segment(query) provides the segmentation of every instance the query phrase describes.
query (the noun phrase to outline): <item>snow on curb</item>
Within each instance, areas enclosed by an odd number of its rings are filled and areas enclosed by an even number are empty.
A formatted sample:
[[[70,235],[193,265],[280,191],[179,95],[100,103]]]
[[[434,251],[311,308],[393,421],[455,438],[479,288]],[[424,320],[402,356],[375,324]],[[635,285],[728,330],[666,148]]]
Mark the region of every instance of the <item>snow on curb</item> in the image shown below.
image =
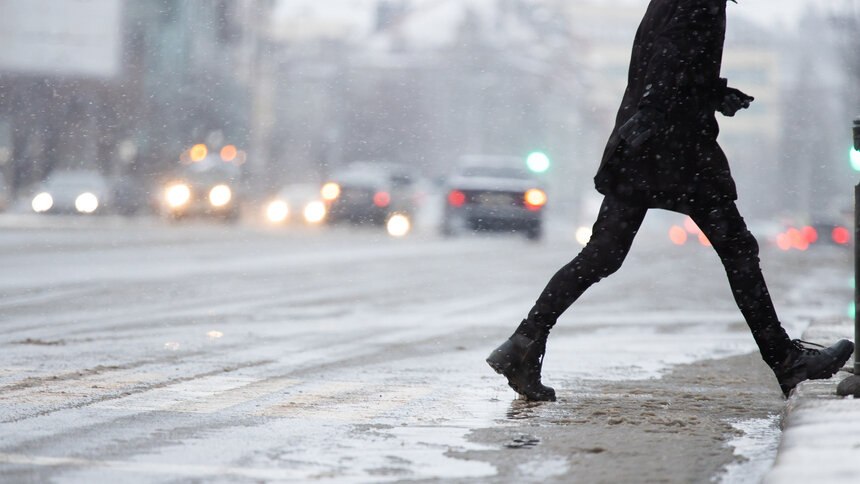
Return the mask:
[[[786,410],[783,433],[777,456],[773,466],[762,482],[767,484],[823,482],[830,483],[860,483],[860,400],[850,397],[844,398],[836,395],[836,385],[849,374],[841,371],[831,379],[802,382],[793,394]],[[850,318],[839,321],[830,320],[813,322],[803,336],[804,340],[829,345],[842,338],[853,339],[854,323]],[[849,360],[848,365],[853,367],[853,360]]]

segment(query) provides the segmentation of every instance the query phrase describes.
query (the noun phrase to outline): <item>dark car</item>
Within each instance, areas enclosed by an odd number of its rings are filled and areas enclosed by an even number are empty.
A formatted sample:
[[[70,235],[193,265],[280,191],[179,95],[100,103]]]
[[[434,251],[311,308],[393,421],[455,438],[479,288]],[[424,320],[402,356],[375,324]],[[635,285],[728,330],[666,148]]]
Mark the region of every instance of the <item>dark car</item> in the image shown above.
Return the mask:
[[[414,216],[417,196],[415,173],[407,167],[394,163],[372,162],[353,162],[343,169],[333,174],[330,181],[323,186],[322,194],[328,209],[326,220],[331,223],[346,222],[358,224],[387,225],[393,216],[398,215],[408,219]]]
[[[213,217],[231,221],[238,219],[240,212],[240,168],[234,164],[221,161],[220,158],[209,156],[203,160],[185,165],[164,183],[163,193],[160,202],[162,212],[175,219],[192,216]]]
[[[473,157],[464,160],[445,184],[445,203],[441,228],[443,236],[452,236],[461,232],[482,230],[493,231],[508,231],[521,233],[530,239],[536,240],[542,237],[543,213],[547,200],[546,191],[539,179],[524,167],[518,157]]]

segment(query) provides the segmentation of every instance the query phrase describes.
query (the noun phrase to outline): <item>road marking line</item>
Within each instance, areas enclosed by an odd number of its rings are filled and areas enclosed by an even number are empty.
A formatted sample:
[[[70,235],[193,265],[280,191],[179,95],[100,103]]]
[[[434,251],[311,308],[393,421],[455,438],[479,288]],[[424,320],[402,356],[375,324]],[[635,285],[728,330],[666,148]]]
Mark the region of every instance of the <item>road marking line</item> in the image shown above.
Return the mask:
[[[113,400],[97,403],[95,407],[127,410],[184,412],[193,413],[213,413],[243,403],[297,384],[300,381],[280,378],[273,378],[262,380],[252,378],[223,375],[216,375],[178,383]]]
[[[325,419],[355,421],[363,421],[372,419],[433,391],[433,387],[419,386],[387,385],[359,382],[330,382],[313,388],[298,395],[291,396],[284,402],[264,408],[258,414],[263,416],[278,417]]]
[[[141,473],[164,474],[175,476],[224,476],[229,475],[256,479],[273,480],[298,479],[309,477],[309,473],[287,469],[271,469],[225,466],[216,466],[119,461],[103,461],[66,457],[31,456],[20,454],[10,454],[0,453],[0,463],[35,466],[92,468]]]
[[[79,399],[98,397],[146,382],[150,382],[163,377],[163,375],[151,373],[141,373],[124,370],[118,370],[102,373],[82,376],[78,378],[51,380],[44,380],[35,385],[22,388],[16,388],[0,393],[0,403],[34,405],[56,405]]]
[[[0,378],[9,375],[14,375],[22,373],[27,373],[31,372],[35,370],[34,368],[26,367],[19,367],[12,366],[8,367],[0,367]]]

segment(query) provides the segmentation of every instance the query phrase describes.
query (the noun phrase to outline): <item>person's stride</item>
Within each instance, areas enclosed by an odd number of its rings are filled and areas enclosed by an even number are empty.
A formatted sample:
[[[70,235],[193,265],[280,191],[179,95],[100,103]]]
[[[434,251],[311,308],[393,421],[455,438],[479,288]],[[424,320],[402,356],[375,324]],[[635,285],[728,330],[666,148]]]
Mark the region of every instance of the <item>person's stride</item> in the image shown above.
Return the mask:
[[[726,157],[717,142],[718,128],[715,111],[729,117],[750,105],[754,98],[728,85],[720,75],[726,20],[726,0],[651,0],[634,40],[626,90],[594,182],[604,198],[589,242],[573,260],[561,268],[550,280],[527,315],[511,337],[492,352],[486,361],[495,371],[505,376],[510,386],[526,400],[555,401],[555,390],[541,383],[541,368],[548,335],[560,315],[578,299],[590,286],[619,269],[649,208],[667,209],[689,215],[710,242],[723,263],[736,302],[765,361],[773,371],[785,396],[802,380],[829,378],[843,366],[854,350],[854,343],[843,339],[829,348],[790,339],[780,324],[760,268],[758,244],[736,208],[737,193]]]

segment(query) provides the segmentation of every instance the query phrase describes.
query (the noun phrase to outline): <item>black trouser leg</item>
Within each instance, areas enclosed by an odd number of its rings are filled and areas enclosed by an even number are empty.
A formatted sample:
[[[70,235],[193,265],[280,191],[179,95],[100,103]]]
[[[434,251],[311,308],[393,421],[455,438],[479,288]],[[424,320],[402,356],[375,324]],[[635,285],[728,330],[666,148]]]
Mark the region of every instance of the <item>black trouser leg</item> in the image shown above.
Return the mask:
[[[725,268],[734,298],[748,325],[766,363],[772,367],[783,359],[790,344],[790,340],[779,321],[760,268],[759,247],[754,237],[749,231],[735,204],[731,202],[721,206],[692,209],[690,215],[711,243],[719,256]]]
[[[538,298],[534,306],[516,332],[534,340],[545,337],[560,315],[593,284],[613,273],[620,268],[644,219],[647,209],[628,205],[612,197],[606,197],[602,204],[589,242],[575,258],[556,272]]]

